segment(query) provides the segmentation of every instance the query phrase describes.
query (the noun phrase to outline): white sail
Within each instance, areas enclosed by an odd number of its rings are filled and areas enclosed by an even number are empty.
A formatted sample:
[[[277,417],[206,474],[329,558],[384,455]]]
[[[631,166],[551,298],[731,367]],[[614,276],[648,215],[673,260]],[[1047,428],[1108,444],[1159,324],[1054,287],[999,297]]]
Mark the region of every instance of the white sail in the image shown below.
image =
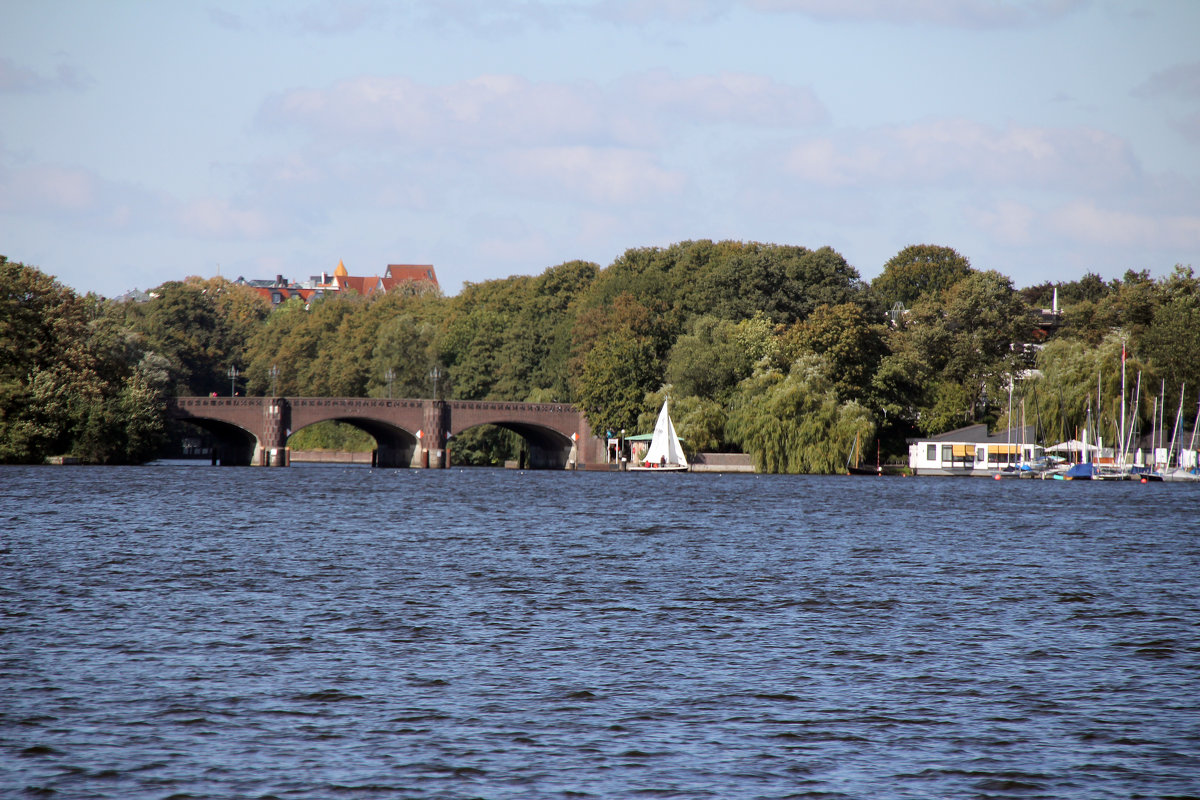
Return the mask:
[[[668,403],[664,402],[657,421],[650,446],[642,462],[651,468],[655,466],[679,467],[688,468],[688,463],[680,444],[668,411]]]

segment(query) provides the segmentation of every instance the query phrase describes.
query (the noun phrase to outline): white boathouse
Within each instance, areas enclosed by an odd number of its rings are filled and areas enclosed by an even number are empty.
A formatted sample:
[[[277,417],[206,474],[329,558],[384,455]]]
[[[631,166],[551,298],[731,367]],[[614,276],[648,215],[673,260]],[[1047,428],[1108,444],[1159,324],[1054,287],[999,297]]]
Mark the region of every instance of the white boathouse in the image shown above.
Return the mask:
[[[1044,448],[1031,443],[1035,436],[1034,426],[1027,426],[1023,432],[1016,429],[989,435],[986,424],[977,424],[927,438],[909,439],[909,467],[914,475],[936,475],[991,476],[1003,470],[1018,469],[1023,464],[1032,464],[1044,458]]]

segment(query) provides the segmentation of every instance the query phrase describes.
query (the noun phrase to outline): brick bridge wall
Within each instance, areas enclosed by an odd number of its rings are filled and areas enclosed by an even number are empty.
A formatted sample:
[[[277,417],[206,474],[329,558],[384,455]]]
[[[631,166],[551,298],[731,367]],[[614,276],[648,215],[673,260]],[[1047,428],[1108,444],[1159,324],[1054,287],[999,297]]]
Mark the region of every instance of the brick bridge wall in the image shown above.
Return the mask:
[[[604,444],[593,435],[583,412],[568,404],[542,404],[478,401],[360,398],[177,397],[170,402],[169,413],[173,418],[190,422],[210,431],[218,441],[213,460],[236,465],[287,465],[287,437],[293,432],[318,422],[337,419],[369,432],[377,441],[376,464],[387,467],[416,466],[447,467],[454,436],[465,430],[488,423],[515,431],[526,440],[532,468],[603,468]]]

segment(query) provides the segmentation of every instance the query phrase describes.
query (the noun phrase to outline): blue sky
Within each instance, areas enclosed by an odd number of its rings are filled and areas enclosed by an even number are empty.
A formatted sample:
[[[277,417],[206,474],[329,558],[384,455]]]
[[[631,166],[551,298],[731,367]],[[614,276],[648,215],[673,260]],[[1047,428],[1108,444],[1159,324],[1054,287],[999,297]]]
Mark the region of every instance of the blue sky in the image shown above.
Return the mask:
[[[447,294],[470,282],[532,273],[575,258],[608,264],[626,249],[703,238],[834,247],[869,280],[904,246],[923,242],[954,247],[980,269],[997,269],[1022,286],[1096,273],[1111,279],[1133,267],[1163,276],[1177,264],[1200,265],[1200,2],[1181,0],[654,0],[331,2],[6,0],[0,14],[0,253],[56,276],[69,287],[111,296],[190,275],[306,278],[344,262],[352,274],[380,274],[388,263],[433,263]]]

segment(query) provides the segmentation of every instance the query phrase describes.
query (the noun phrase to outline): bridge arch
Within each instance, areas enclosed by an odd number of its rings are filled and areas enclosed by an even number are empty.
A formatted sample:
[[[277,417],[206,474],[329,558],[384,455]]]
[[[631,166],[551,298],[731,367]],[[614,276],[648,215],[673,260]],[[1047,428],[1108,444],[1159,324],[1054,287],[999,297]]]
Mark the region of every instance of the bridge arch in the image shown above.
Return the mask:
[[[288,432],[289,438],[305,428],[324,422],[335,421],[349,425],[368,434],[375,440],[376,446],[373,464],[379,467],[407,467],[416,465],[420,458],[420,442],[414,433],[394,424],[379,420],[358,416],[331,416],[309,422],[301,427],[294,427]]]
[[[535,469],[572,469],[586,462],[581,457],[577,443],[582,435],[587,439],[590,434],[582,414],[570,404],[544,403],[540,404],[497,401],[451,401],[447,403],[451,412],[449,435],[454,436],[466,430],[483,425],[492,425],[517,433],[524,440],[529,452],[529,467]]]
[[[212,463],[227,466],[249,466],[255,463],[255,458],[262,449],[258,438],[254,433],[235,423],[214,419],[193,419],[186,422],[205,431],[213,438]]]
[[[521,437],[528,455],[522,466],[531,469],[570,469],[577,459],[573,459],[573,447],[574,443],[570,437],[555,429],[547,426],[524,422],[507,420],[495,420],[474,425],[452,427],[449,436],[448,449],[454,450],[454,438],[469,430],[484,426],[493,426],[511,431]]]

